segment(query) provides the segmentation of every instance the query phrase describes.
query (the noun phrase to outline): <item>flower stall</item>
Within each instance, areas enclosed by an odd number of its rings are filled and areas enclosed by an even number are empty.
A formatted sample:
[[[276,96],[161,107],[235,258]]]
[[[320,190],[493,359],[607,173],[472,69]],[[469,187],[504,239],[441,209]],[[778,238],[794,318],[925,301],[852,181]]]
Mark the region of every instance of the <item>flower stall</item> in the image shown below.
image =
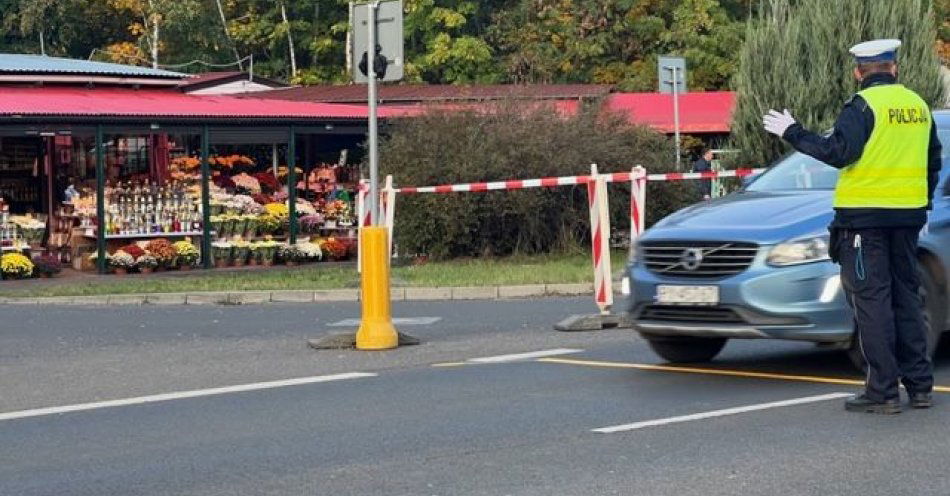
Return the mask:
[[[64,268],[120,273],[178,270],[226,264],[269,265],[281,260],[279,247],[331,239],[355,239],[353,204],[357,188],[358,166],[338,160],[344,150],[357,150],[365,139],[367,111],[364,107],[226,96],[206,97],[182,93],[177,83],[189,76],[114,65],[114,73],[102,74],[98,65],[88,73],[78,70],[86,61],[70,61],[69,72],[27,75],[37,80],[12,84],[0,82],[0,254],[6,257],[4,280],[55,274]],[[330,259],[305,245],[304,255],[287,257],[294,263]],[[232,249],[227,259],[216,255],[227,244]],[[123,71],[134,69],[136,76],[130,79]],[[57,84],[44,84],[44,78],[54,78]],[[51,58],[43,64],[58,64],[60,59]]]

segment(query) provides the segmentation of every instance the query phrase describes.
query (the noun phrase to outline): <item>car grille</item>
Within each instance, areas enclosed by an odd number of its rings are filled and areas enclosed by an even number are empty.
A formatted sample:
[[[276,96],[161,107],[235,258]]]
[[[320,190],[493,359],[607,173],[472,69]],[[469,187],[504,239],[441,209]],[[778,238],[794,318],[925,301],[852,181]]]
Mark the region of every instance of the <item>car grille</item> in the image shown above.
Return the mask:
[[[695,278],[714,278],[730,276],[741,273],[751,265],[758,251],[758,245],[751,243],[725,242],[680,242],[643,243],[640,247],[642,253],[641,258],[648,270],[657,274],[664,275]]]
[[[691,322],[740,324],[746,322],[740,315],[730,308],[714,307],[702,307],[649,305],[644,308],[637,317],[640,320]]]

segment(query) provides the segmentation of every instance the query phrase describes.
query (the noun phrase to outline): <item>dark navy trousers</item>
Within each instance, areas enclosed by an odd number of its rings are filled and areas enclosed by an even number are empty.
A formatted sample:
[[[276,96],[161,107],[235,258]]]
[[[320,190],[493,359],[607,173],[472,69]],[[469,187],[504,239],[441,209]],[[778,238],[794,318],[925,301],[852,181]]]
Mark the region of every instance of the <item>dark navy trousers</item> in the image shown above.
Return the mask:
[[[841,229],[836,234],[833,249],[841,268],[841,280],[848,300],[854,312],[855,324],[868,368],[866,383],[866,394],[872,401],[899,399],[898,382],[902,382],[908,392],[931,392],[933,385],[932,364],[927,351],[927,338],[919,289],[919,280],[916,256],[919,228],[873,228],[869,229]]]

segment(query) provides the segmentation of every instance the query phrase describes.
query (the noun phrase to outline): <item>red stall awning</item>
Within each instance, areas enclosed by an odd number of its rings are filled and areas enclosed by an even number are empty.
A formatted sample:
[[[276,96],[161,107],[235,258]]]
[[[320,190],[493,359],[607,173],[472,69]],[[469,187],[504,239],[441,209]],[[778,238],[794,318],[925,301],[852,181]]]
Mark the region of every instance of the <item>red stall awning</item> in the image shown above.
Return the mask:
[[[679,95],[680,133],[730,133],[730,122],[735,103],[735,94],[731,92],[693,92]],[[615,93],[608,96],[606,106],[608,110],[625,114],[631,123],[647,125],[665,133],[674,133],[673,95],[656,93]]]
[[[175,90],[115,88],[98,87],[86,88],[45,86],[47,87],[0,87],[0,118],[23,117],[64,117],[169,119],[201,120],[246,119],[259,120],[274,119],[290,121],[316,119],[336,119],[355,120],[368,118],[367,106],[256,99],[247,97],[211,96],[188,95]],[[380,107],[379,116],[383,118],[405,113]]]

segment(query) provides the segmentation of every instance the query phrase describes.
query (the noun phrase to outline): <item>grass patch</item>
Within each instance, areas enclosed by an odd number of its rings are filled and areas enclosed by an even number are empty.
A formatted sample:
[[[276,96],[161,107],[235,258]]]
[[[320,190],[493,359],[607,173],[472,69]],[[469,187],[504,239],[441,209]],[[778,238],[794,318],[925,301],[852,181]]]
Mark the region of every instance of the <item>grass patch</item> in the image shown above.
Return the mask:
[[[332,266],[316,264],[290,268],[279,268],[236,271],[217,271],[185,273],[161,273],[148,276],[130,276],[119,278],[112,276],[40,281],[0,281],[0,297],[84,296],[89,295],[226,291],[285,290],[317,290],[359,287],[359,276],[354,266]],[[492,259],[461,259],[392,268],[393,286],[439,287],[452,286],[480,286],[591,282],[592,278],[591,260],[588,254],[517,256]],[[614,272],[622,269],[626,259],[625,253],[617,251],[612,256]]]

